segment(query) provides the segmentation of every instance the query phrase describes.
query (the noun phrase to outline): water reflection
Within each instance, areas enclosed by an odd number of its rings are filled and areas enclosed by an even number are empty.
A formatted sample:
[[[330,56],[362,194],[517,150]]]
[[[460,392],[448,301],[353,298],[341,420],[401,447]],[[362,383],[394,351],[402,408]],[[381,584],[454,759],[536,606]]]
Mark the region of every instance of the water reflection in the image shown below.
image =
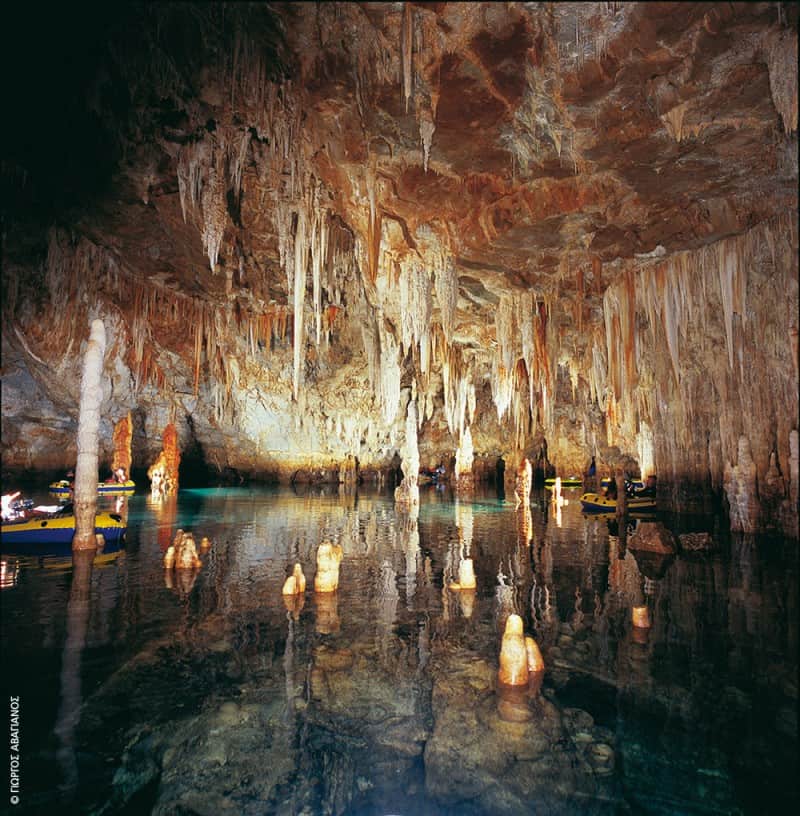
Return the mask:
[[[716,543],[715,552],[654,553],[635,548],[637,528],[581,516],[578,501],[556,508],[546,495],[534,493],[530,507],[479,494],[470,502],[436,491],[424,492],[420,506],[400,514],[389,496],[306,487],[301,493],[246,489],[182,490],[171,506],[135,496],[128,501],[128,557],[88,573],[26,568],[13,591],[2,593],[4,640],[39,706],[29,706],[30,771],[41,785],[30,811],[53,809],[61,787],[72,793],[75,812],[188,812],[234,804],[238,812],[323,813],[528,814],[533,801],[542,812],[778,812],[796,804],[797,552],[788,560],[744,537]],[[504,689],[497,682],[504,628],[511,615],[518,615],[525,635],[537,644],[545,669],[527,664],[528,683]],[[211,540],[198,570],[164,570],[163,558],[178,529]],[[342,553],[336,588],[315,592],[319,550]],[[297,563],[307,579],[305,591],[285,594],[281,591]],[[471,559],[476,588],[454,591],[466,559]],[[748,792],[766,782],[766,799]],[[777,733],[782,751],[767,750]]]

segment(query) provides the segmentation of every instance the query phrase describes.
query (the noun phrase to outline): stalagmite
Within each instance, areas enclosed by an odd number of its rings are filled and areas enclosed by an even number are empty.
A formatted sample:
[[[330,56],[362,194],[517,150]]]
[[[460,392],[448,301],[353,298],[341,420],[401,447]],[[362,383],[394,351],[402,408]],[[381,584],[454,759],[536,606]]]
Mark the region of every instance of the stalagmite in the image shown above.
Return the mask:
[[[116,474],[119,469],[123,470],[126,478],[130,478],[131,466],[132,459],[131,454],[131,445],[133,429],[131,413],[129,411],[126,416],[119,420],[114,426],[113,441],[112,472]]]
[[[644,606],[632,606],[632,622],[634,627],[642,629],[649,629],[651,625],[649,609],[646,605]]]
[[[530,504],[530,495],[532,483],[532,469],[530,461],[524,457],[517,470],[515,493],[515,501],[517,506],[521,505],[526,506]]]
[[[470,427],[466,426],[461,436],[456,453],[455,474],[456,489],[463,492],[472,490],[474,483],[473,466],[474,458],[472,438]]]
[[[304,593],[306,588],[306,579],[300,564],[296,563],[294,567],[293,574],[287,577],[283,586],[282,591],[282,595],[292,595]]]
[[[474,572],[473,558],[463,558],[459,564],[458,581],[449,583],[449,588],[455,591],[468,590],[472,590],[476,589],[476,580]]]
[[[526,635],[525,641],[528,669],[529,673],[533,674],[544,671],[545,665],[540,649],[534,638]]]
[[[202,566],[202,562],[197,553],[194,537],[192,533],[188,532],[183,535],[182,539],[175,550],[175,570],[190,570],[198,568]]]
[[[340,546],[327,541],[320,544],[317,554],[317,569],[314,587],[316,593],[330,593],[337,591],[339,579],[339,569],[343,554]]]
[[[172,544],[170,544],[165,553],[164,557],[163,562],[165,569],[170,570],[174,569],[175,563],[175,546]]]
[[[528,657],[524,635],[523,622],[519,615],[510,614],[506,622],[499,658],[498,684],[504,686],[518,686],[527,685],[529,680]]]
[[[75,471],[74,504],[75,510],[75,533],[72,543],[72,550],[96,549],[95,530],[95,520],[97,501],[98,457],[100,410],[102,398],[102,379],[103,363],[106,347],[106,331],[102,320],[92,320],[89,340],[85,354],[82,374],[77,443],[77,461]]]
[[[402,461],[401,466],[403,474],[403,482],[395,489],[395,503],[402,505],[415,505],[419,503],[419,489],[418,485],[419,463],[419,455],[417,435],[417,408],[415,400],[411,399],[408,403],[405,440],[402,450]]]

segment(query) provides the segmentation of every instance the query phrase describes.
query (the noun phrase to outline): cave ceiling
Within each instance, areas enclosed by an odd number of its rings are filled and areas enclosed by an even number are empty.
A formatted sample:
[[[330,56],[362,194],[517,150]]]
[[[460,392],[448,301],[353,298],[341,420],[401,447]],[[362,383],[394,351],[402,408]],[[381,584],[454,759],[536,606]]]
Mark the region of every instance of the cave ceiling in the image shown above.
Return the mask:
[[[796,102],[796,83],[780,69],[796,62],[797,6],[769,3],[132,3],[47,12],[19,11],[21,36],[5,54],[11,106],[17,113],[4,152],[6,268],[31,268],[43,254],[45,229],[55,224],[103,249],[131,278],[209,301],[238,301],[253,309],[292,302],[292,274],[286,251],[287,233],[296,241],[301,209],[328,212],[331,239],[351,248],[368,304],[379,306],[397,336],[402,304],[389,291],[404,265],[453,265],[459,282],[450,339],[475,352],[492,348],[495,313],[502,295],[529,291],[536,300],[561,303],[560,339],[576,351],[588,343],[570,305],[580,296],[587,321],[602,311],[602,294],[624,263],[701,247],[797,208]],[[438,299],[430,319],[440,320]]]

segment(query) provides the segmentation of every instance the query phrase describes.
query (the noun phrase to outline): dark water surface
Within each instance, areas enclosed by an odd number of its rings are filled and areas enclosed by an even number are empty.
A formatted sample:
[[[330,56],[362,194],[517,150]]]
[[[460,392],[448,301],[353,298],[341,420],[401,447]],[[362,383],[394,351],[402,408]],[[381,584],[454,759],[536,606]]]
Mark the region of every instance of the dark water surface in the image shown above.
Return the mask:
[[[714,551],[657,556],[626,547],[631,529],[580,515],[579,489],[563,491],[570,503],[556,510],[549,492],[533,494],[530,517],[493,493],[458,502],[446,490],[423,489],[418,516],[398,513],[390,496],[364,491],[223,488],[181,491],[173,501],[158,505],[142,493],[123,502],[129,525],[125,550],[99,555],[90,571],[81,574],[68,560],[3,557],[2,625],[4,701],[19,698],[20,803],[3,791],[3,813],[300,814],[781,814],[797,811],[798,572],[796,543],[717,534],[714,519],[666,522],[673,533],[711,531]],[[516,611],[542,650],[547,669],[540,690],[504,692],[495,684],[504,620]],[[213,542],[198,573],[164,574],[163,552],[179,527]],[[330,596],[313,593],[317,546],[327,539],[343,547],[339,590]],[[280,589],[295,560],[303,565],[309,587],[298,603],[285,602]],[[451,591],[462,555],[474,558],[478,589],[472,594]],[[648,606],[652,628],[633,629],[631,607]]]

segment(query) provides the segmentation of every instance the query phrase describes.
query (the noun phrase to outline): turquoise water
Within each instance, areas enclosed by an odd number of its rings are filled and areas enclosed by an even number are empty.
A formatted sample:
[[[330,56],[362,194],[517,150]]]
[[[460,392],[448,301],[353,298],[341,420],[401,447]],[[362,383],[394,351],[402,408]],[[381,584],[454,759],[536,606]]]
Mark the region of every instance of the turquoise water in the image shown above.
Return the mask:
[[[216,488],[183,491],[164,505],[142,495],[102,505],[128,513],[125,550],[100,554],[90,570],[74,570],[68,560],[3,557],[2,628],[4,699],[19,698],[20,803],[2,807],[14,813],[187,813],[364,814],[783,813],[796,810],[798,602],[797,545],[720,534],[716,519],[664,520],[673,533],[710,532],[713,551],[661,557],[629,548],[638,521],[620,529],[610,520],[581,516],[577,489],[563,491],[568,503],[556,509],[548,492],[533,494],[529,516],[493,492],[458,501],[446,490],[423,489],[418,515],[398,513],[390,496],[367,491]],[[503,623],[515,611],[542,651],[546,668],[540,687],[508,691],[496,686]],[[162,554],[180,527],[212,541],[197,572],[164,573]],[[337,593],[313,593],[317,547],[327,539],[344,550]],[[286,603],[280,590],[295,561],[301,563],[309,583],[304,597]],[[461,556],[473,557],[478,588],[473,594],[452,591]],[[631,625],[631,607],[647,605],[652,626],[640,631]]]

